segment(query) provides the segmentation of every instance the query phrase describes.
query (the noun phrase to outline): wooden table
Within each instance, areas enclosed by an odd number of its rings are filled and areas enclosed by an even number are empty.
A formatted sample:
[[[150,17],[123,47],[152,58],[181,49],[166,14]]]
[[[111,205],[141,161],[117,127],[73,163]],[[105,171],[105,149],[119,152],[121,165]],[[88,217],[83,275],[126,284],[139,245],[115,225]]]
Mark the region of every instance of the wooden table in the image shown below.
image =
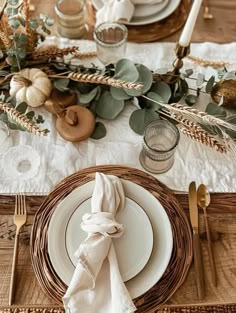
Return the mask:
[[[217,266],[217,272],[219,280],[217,288],[214,288],[211,282],[205,230],[202,213],[200,216],[201,243],[203,253],[206,282],[206,297],[201,303],[197,298],[197,293],[193,265],[191,268],[186,280],[182,286],[171,299],[167,302],[167,308],[158,312],[171,312],[174,306],[173,312],[213,312],[217,312],[225,307],[230,312],[235,312],[229,304],[236,303],[236,193],[225,194],[219,193],[211,194],[212,200],[209,210],[209,219],[213,235],[214,252]],[[45,309],[37,308],[36,312],[60,312],[55,303],[41,290],[35,277],[32,269],[29,250],[29,245],[30,231],[34,215],[44,198],[39,196],[27,196],[28,212],[28,219],[21,236],[20,244],[19,257],[17,268],[17,279],[16,302],[16,306],[40,306]],[[236,9],[236,0],[211,0],[209,3],[211,11],[214,16],[214,20],[204,20],[200,13],[193,36],[193,42],[213,41],[221,43],[235,41],[236,35],[235,17]],[[14,200],[14,196],[6,196],[0,195],[0,312],[8,311],[7,307],[15,231],[13,224]],[[43,13],[54,16],[54,12],[53,8],[55,4],[56,0],[46,1],[42,1],[31,0],[31,3],[35,5],[36,13]],[[179,200],[188,214],[188,202],[186,194],[176,194]],[[177,41],[180,35],[180,31],[175,34],[165,39],[164,41]],[[32,308],[26,312],[34,312]],[[55,27],[52,33],[55,34]]]
[[[211,194],[212,200],[209,210],[209,221],[212,229],[214,253],[216,260],[218,280],[218,284],[217,288],[213,287],[211,280],[205,228],[202,214],[200,214],[200,230],[202,253],[203,251],[205,277],[206,281],[206,296],[202,302],[198,301],[195,280],[194,266],[192,265],[186,280],[181,287],[167,303],[167,307],[170,313],[172,307],[181,306],[178,310],[172,312],[192,312],[190,306],[194,312],[205,312],[206,308],[201,307],[201,305],[208,305],[209,310],[218,305],[221,310],[222,305],[236,303],[236,193],[227,194],[221,193]],[[44,198],[43,196],[27,196],[28,212],[28,219],[21,236],[17,272],[16,306],[27,306],[40,305],[46,307],[55,307],[56,305],[40,288],[33,272],[30,259],[29,246],[30,231],[34,215]],[[8,300],[8,296],[15,231],[13,224],[14,202],[14,196],[1,196],[0,197],[0,303],[0,313],[1,311],[1,306],[7,306]],[[176,194],[177,197],[188,214],[188,199],[186,194]],[[232,312],[229,305],[227,312]],[[200,306],[197,310],[196,306]]]
[[[210,10],[214,17],[212,20],[207,20],[203,19],[203,8],[201,9],[193,35],[192,42],[204,42],[206,41],[222,43],[231,42],[236,40],[236,27],[235,23],[236,7],[236,0],[208,0]],[[52,0],[48,1],[44,0],[37,1],[35,0],[31,0],[31,2],[35,7],[35,14],[42,13],[49,15],[55,19],[54,7],[57,0]],[[162,41],[166,41],[175,42],[179,39],[181,31],[179,31],[174,34],[162,40]],[[90,26],[90,32],[87,37],[91,40],[92,36],[91,32],[92,28]],[[52,29],[52,34],[56,34],[56,25]]]

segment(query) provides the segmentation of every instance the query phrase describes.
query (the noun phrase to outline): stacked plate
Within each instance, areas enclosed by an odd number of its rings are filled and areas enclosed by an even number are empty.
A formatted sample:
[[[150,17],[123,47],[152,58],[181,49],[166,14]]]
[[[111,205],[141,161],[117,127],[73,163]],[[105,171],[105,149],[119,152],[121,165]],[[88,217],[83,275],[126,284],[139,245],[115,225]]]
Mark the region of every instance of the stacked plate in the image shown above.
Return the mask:
[[[119,223],[123,224],[125,228],[124,234],[119,238],[113,240],[117,256],[120,271],[123,278],[132,297],[135,298],[141,295],[151,288],[161,277],[168,265],[171,255],[173,243],[171,225],[168,216],[159,201],[145,189],[138,185],[122,179],[122,183],[126,197],[125,206],[123,210],[117,214],[116,219]],[[56,208],[50,222],[48,232],[48,252],[53,266],[57,273],[65,284],[69,285],[78,260],[75,258],[74,253],[85,239],[87,235],[80,227],[82,220],[82,216],[86,213],[91,212],[91,198],[93,191],[95,182],[92,181],[73,190]]]
[[[125,225],[125,232],[121,237],[113,240],[122,277],[131,295],[139,309],[144,308],[143,312],[164,302],[172,295],[183,282],[190,266],[192,257],[192,248],[191,229],[186,216],[175,197],[168,188],[159,182],[152,176],[139,170],[126,167],[109,165],[88,168],[80,171],[64,179],[48,196],[37,212],[32,229],[31,238],[31,251],[32,263],[35,273],[42,288],[53,299],[60,303],[70,282],[77,263],[74,253],[87,235],[80,228],[82,216],[91,210],[91,198],[95,184],[94,177],[96,172],[117,176],[121,179],[126,198],[125,208],[116,215],[116,220]]]
[[[141,0],[133,0],[132,2],[134,3],[135,7],[134,13],[132,18],[130,22],[125,24],[130,25],[145,25],[157,22],[162,20],[166,18],[174,12],[180,4],[181,0],[145,0],[147,1]],[[95,8],[97,10],[101,9],[103,5],[103,0],[92,0],[93,5]]]

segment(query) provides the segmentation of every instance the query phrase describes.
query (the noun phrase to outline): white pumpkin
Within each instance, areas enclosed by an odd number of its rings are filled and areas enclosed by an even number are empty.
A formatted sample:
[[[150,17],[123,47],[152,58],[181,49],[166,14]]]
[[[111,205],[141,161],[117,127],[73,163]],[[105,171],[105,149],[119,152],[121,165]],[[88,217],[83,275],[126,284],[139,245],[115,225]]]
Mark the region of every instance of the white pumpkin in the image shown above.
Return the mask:
[[[39,69],[35,68],[27,68],[22,70],[13,76],[10,82],[10,95],[16,97],[17,103],[26,102],[29,106],[33,107],[37,107],[43,105],[45,101],[50,95],[52,89],[52,85],[50,80],[44,72]]]

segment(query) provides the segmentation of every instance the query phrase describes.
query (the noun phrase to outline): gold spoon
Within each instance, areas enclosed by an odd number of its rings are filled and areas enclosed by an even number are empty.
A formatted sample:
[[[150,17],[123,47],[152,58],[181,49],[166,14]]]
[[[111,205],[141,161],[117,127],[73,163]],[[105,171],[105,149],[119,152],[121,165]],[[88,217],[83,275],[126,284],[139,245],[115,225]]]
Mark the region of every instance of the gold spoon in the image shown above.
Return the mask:
[[[208,245],[208,249],[210,264],[212,275],[212,281],[214,286],[217,286],[217,282],[216,269],[214,257],[212,249],[212,245],[210,229],[208,222],[207,213],[207,207],[209,206],[210,202],[211,201],[209,192],[207,188],[204,184],[202,184],[198,187],[197,194],[197,200],[199,207],[203,208],[205,222],[206,228],[207,237]]]

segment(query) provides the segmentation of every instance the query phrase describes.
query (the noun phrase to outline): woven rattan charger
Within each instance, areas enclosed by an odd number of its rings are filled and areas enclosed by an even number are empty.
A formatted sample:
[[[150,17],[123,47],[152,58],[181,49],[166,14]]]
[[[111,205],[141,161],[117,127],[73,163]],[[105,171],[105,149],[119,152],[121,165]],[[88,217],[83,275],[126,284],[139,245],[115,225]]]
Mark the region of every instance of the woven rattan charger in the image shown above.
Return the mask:
[[[60,305],[62,303],[61,299],[65,292],[67,287],[57,275],[52,266],[50,260],[48,253],[47,234],[49,224],[53,213],[60,201],[76,188],[94,179],[96,171],[114,175],[125,180],[131,181],[141,186],[150,192],[162,205],[165,209],[171,223],[173,235],[173,249],[171,259],[165,272],[160,281],[144,294],[134,300],[139,312],[148,312],[152,309],[164,303],[168,300],[184,281],[190,266],[192,258],[192,244],[191,231],[188,220],[182,208],[174,195],[166,186],[150,175],[139,170],[127,167],[107,165],[109,166],[100,166],[88,168],[80,171],[66,178],[60,183],[55,188],[48,196],[40,207],[36,215],[32,229],[31,240],[31,254],[33,267],[38,280],[43,290]]]
[[[156,41],[171,35],[180,29],[184,24],[188,16],[191,5],[191,0],[181,0],[181,2],[177,9],[169,16],[161,21],[145,25],[135,26],[127,25],[128,31],[128,40],[139,43]],[[91,1],[87,1],[86,7],[87,11],[87,22],[89,26],[90,32],[91,33],[93,32],[96,21],[96,11],[91,3]]]

